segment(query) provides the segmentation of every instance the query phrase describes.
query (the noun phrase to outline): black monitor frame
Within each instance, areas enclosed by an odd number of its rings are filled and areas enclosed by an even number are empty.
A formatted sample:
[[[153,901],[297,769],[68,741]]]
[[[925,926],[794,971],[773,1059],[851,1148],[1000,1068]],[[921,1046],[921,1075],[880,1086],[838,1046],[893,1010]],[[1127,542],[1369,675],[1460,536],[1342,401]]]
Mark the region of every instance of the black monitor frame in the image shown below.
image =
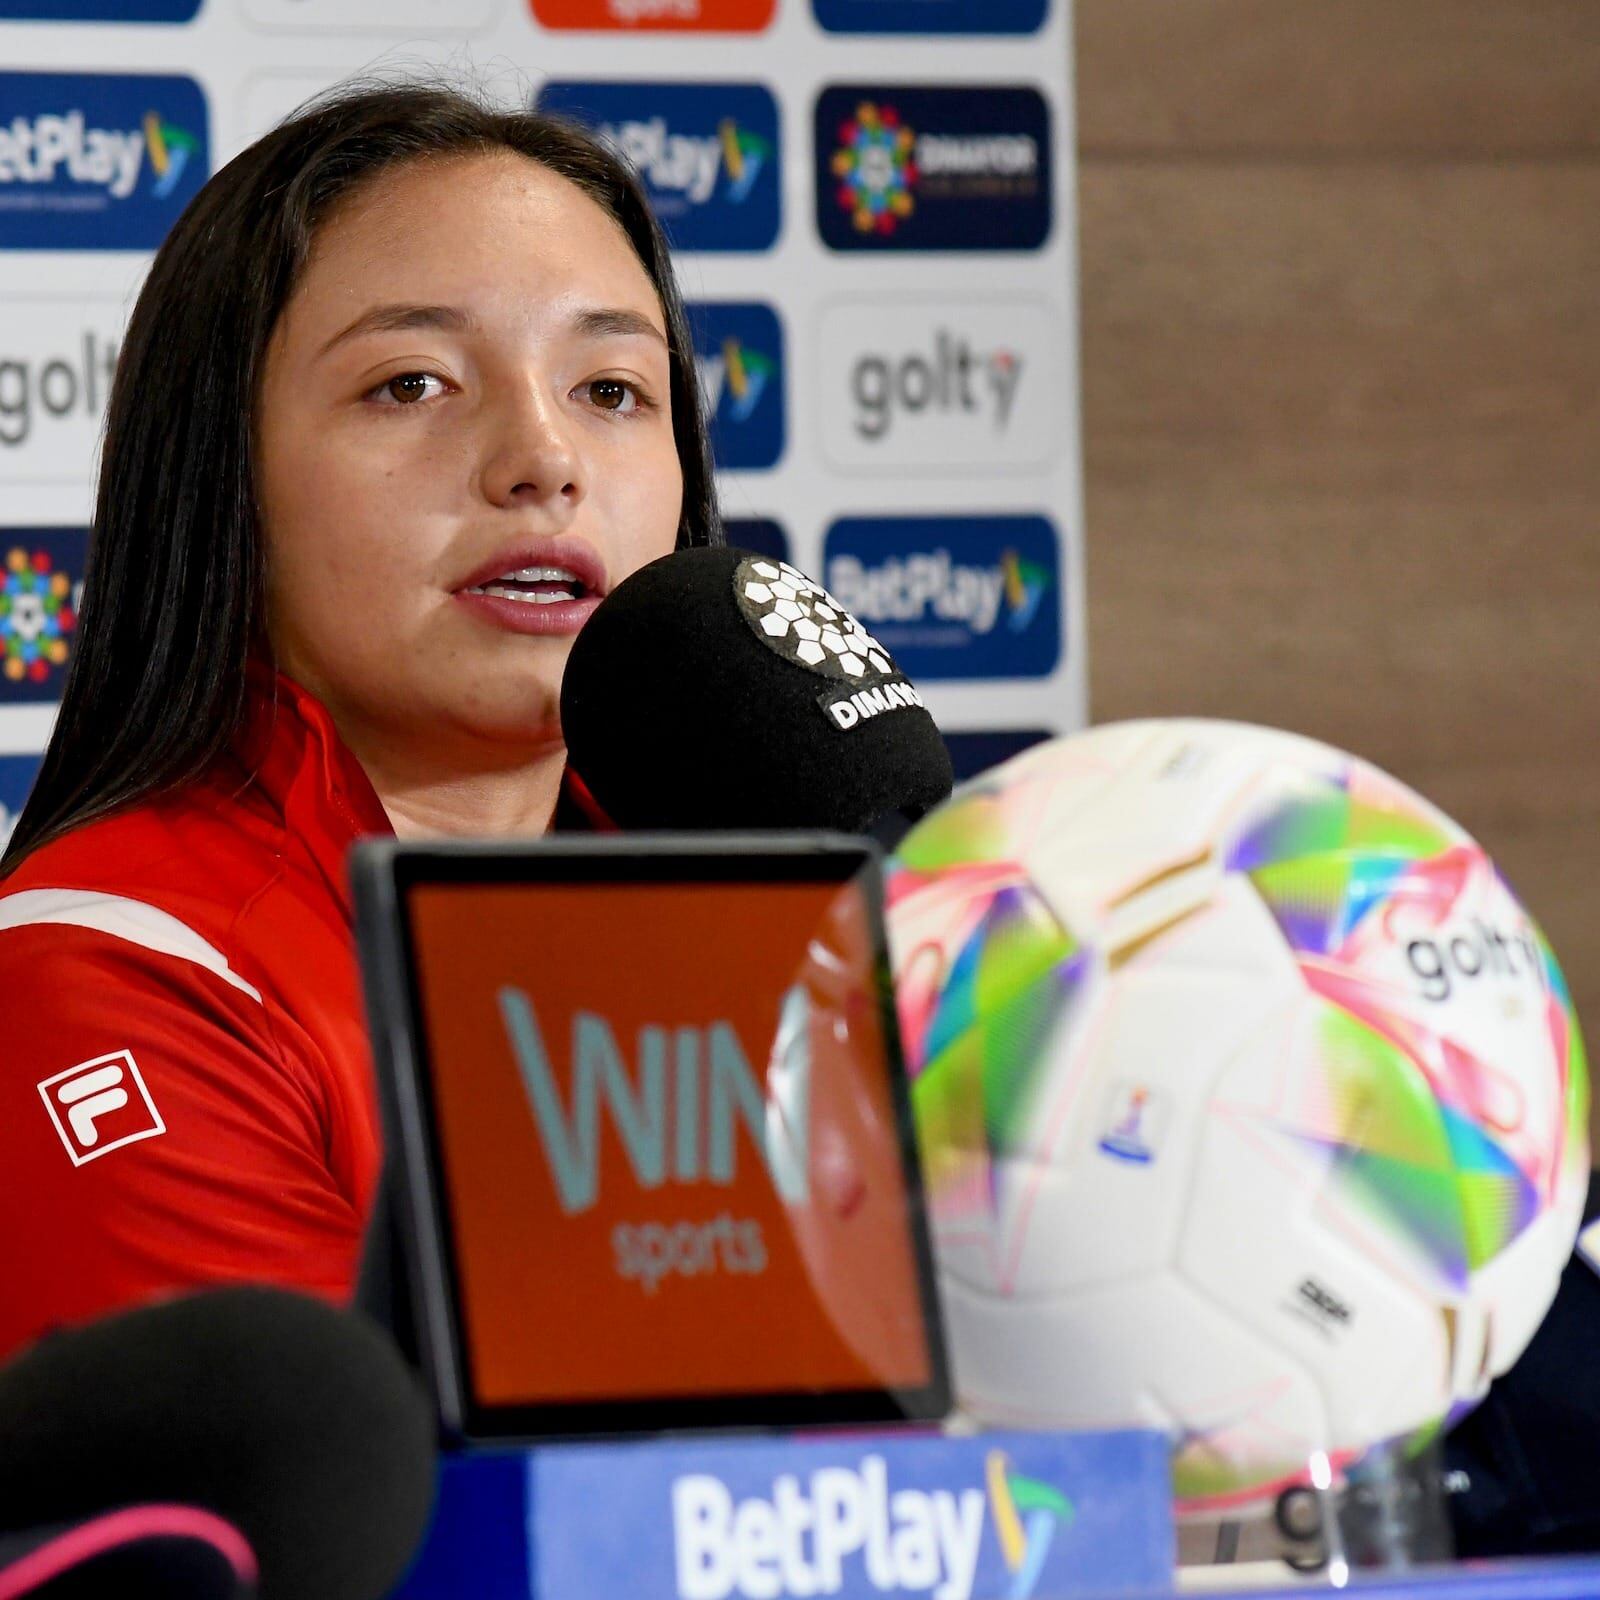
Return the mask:
[[[884,932],[881,853],[870,839],[827,833],[753,834],[708,833],[547,838],[515,843],[363,841],[351,853],[357,936],[387,1144],[385,1205],[399,1243],[396,1320],[409,1322],[446,1437],[466,1444],[513,1445],[576,1437],[938,1421],[951,1409],[950,1377]],[[858,882],[866,896],[890,1092],[900,1148],[908,1227],[929,1363],[929,1381],[922,1387],[683,1394],[616,1400],[487,1405],[477,1397],[464,1325],[459,1274],[408,902],[414,888],[434,885],[836,883]]]

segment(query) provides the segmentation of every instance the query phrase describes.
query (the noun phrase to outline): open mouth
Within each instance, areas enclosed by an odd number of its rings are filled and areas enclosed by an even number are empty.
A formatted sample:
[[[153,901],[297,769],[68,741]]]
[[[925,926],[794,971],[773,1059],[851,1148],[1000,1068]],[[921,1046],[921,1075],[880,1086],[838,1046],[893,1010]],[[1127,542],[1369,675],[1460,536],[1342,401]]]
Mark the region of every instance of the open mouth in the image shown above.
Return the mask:
[[[485,583],[468,587],[464,592],[506,599],[533,605],[548,605],[587,599],[595,592],[580,578],[568,569],[556,566],[539,566],[511,570]]]

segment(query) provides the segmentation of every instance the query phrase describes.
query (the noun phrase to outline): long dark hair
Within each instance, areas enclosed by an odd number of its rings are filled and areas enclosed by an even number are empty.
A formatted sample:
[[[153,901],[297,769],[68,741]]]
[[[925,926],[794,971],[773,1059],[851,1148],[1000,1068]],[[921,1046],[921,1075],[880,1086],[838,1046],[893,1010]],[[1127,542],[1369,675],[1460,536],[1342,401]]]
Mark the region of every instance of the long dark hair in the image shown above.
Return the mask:
[[[316,231],[334,207],[384,170],[405,162],[507,149],[535,161],[580,187],[622,227],[658,292],[669,340],[671,413],[684,484],[678,546],[721,543],[712,470],[690,335],[663,234],[633,173],[587,130],[558,116],[492,106],[450,86],[416,83],[344,86],[318,98],[228,163],[195,197],[157,252],[125,334],[112,389],[76,641],[57,720],[39,774],[0,864],[0,875],[66,830],[195,778],[229,746],[245,713],[247,659],[264,650],[265,550],[257,516],[252,444],[254,403],[268,339],[307,262]]]

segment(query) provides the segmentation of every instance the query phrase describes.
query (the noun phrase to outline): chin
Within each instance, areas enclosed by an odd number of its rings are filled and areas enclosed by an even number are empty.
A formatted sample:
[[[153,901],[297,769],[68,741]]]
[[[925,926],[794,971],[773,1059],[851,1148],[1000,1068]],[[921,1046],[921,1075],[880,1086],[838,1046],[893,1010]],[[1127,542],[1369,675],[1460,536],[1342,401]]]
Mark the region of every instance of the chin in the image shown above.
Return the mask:
[[[477,692],[466,693],[449,705],[437,708],[437,718],[474,742],[527,746],[530,756],[562,741],[559,714],[559,683],[530,685],[523,691],[498,685],[492,696]]]

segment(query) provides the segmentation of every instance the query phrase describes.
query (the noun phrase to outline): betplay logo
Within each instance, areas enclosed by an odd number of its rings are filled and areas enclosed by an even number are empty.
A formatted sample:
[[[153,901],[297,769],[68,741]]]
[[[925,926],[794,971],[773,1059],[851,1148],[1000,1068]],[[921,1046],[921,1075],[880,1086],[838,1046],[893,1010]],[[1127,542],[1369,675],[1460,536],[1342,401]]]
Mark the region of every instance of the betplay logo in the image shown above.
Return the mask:
[[[1059,542],[1052,524],[1042,517],[1019,516],[984,518],[847,518],[833,523],[826,536],[824,565],[827,587],[875,636],[909,677],[916,679],[1043,677],[1052,673],[1060,656],[1062,603]]]
[[[1062,418],[1071,402],[1062,382],[1068,366],[1060,322],[1045,306],[1029,302],[951,303],[901,300],[893,302],[866,301],[835,305],[824,312],[821,325],[822,376],[819,417],[825,455],[842,470],[897,471],[909,466],[966,473],[1000,471],[1041,465],[1063,450]]]
[[[1056,1531],[1074,1518],[1071,1501],[1051,1485],[1014,1473],[1003,1451],[988,1451],[985,1488],[892,1488],[886,1458],[870,1453],[856,1467],[828,1466],[812,1472],[804,1483],[794,1474],[776,1477],[769,1495],[735,1500],[725,1483],[708,1473],[679,1477],[672,1486],[677,1591],[682,1600],[724,1600],[735,1594],[755,1600],[838,1593],[857,1570],[871,1591],[931,1595],[934,1600],[968,1600],[973,1593],[988,1512],[1009,1578],[1008,1600],[1027,1600],[1036,1586]]]
[[[813,0],[813,8],[820,27],[832,32],[867,33],[1025,34],[1035,32],[1042,26],[1048,12],[1049,0],[945,0],[930,6],[927,0]]]
[[[0,754],[0,851],[5,850],[37,773],[42,757],[35,754]]]
[[[778,110],[770,91],[757,84],[551,82],[540,92],[539,108],[575,116],[590,124],[627,159],[644,180],[653,208],[676,248],[699,251],[763,250],[775,243],[780,225],[781,169]]]
[[[715,465],[720,469],[760,469],[775,466],[785,448],[786,418],[783,333],[776,312],[761,303],[698,303],[688,307],[698,373],[711,430]]]
[[[815,105],[814,130],[817,224],[824,242],[834,250],[1033,250],[1042,246],[1050,233],[1052,214],[1051,138],[1049,105],[1032,88],[852,85],[824,88]]]
[[[12,21],[141,23],[146,22],[180,23],[193,20],[203,0],[0,0],[0,22]]]
[[[0,247],[23,249],[141,250],[155,248],[209,174],[207,113],[201,89],[190,77],[94,74],[0,73]]]

